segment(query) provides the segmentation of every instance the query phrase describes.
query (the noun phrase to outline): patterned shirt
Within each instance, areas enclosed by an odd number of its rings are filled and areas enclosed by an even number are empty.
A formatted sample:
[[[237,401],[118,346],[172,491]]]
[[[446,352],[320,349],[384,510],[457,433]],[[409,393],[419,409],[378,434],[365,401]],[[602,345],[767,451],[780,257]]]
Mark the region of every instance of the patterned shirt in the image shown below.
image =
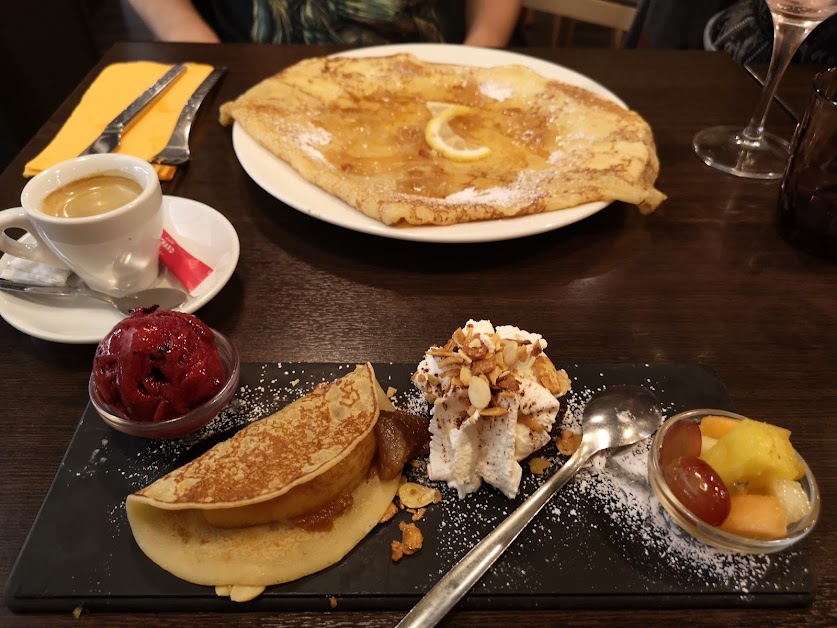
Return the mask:
[[[374,45],[378,44],[417,41],[444,41],[437,11],[437,0],[195,0],[194,5],[224,41],[250,41],[260,43]],[[452,0],[441,0],[448,3]]]

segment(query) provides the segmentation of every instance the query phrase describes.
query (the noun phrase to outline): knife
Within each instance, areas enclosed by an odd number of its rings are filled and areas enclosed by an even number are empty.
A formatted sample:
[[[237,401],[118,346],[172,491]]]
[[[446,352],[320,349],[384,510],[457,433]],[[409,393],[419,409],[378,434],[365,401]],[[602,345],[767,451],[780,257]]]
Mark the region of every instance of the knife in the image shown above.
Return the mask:
[[[159,94],[167,88],[186,68],[185,64],[177,64],[168,71],[156,82],[144,92],[106,126],[104,130],[89,147],[82,152],[80,156],[91,154],[110,152],[119,146],[123,132],[127,124]]]
[[[202,102],[212,88],[226,71],[227,67],[219,66],[211,72],[191,95],[181,112],[171,136],[166,145],[156,156],[149,160],[152,163],[167,165],[181,165],[190,159],[189,139],[190,129]]]

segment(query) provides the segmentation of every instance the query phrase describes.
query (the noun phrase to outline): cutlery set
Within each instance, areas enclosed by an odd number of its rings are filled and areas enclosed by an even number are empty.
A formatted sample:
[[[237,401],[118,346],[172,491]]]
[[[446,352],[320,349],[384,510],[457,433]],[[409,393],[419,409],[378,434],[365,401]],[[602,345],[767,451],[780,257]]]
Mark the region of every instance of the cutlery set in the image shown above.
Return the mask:
[[[123,134],[129,123],[169,87],[186,71],[186,64],[176,64],[108,124],[102,132],[79,156],[111,152],[120,145]],[[159,165],[181,165],[190,159],[190,151],[188,141],[192,123],[203,100],[215,84],[226,71],[226,67],[216,67],[199,86],[188,100],[178,119],[174,130],[167,144],[150,162]]]
[[[86,297],[108,302],[127,315],[132,309],[157,304],[167,310],[181,305],[188,297],[187,293],[177,288],[154,288],[118,298],[92,290],[80,281],[62,286],[47,286],[0,279],[0,291],[8,292],[27,297]],[[119,147],[125,131],[130,123],[172,85],[188,69],[185,63],[176,64],[113,119],[100,134],[79,156],[112,152]],[[189,136],[192,124],[202,102],[227,69],[217,66],[192,93],[182,110],[167,144],[160,152],[149,160],[152,164],[178,166],[190,160]]]

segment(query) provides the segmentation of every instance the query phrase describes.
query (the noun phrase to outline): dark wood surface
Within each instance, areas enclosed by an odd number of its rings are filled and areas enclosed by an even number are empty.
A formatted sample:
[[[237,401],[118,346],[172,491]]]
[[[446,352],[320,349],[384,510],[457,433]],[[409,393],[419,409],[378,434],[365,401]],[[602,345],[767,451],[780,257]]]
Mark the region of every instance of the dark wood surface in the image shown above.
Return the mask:
[[[782,109],[796,120],[801,119],[813,90],[813,79],[817,72],[826,70],[828,66],[823,66],[803,64],[792,64],[787,68],[777,89],[775,98],[778,102],[778,106],[772,106],[777,111],[771,113],[778,116],[782,115]],[[768,65],[752,65],[745,68],[759,84],[763,85],[766,79]]]
[[[768,624],[772,626],[833,625],[837,616],[837,571],[832,560],[837,550],[837,432],[833,424],[837,400],[837,267],[788,247],[774,228],[777,182],[742,181],[707,168],[692,154],[691,137],[706,125],[747,122],[760,86],[724,55],[704,52],[531,49],[527,52],[573,68],[606,85],[646,118],[654,129],[662,166],[658,185],[670,198],[652,215],[643,218],[634,207],[617,203],[580,223],[536,237],[483,245],[432,245],[386,240],[327,225],[282,205],[254,184],[241,169],[231,148],[230,131],[217,124],[217,106],[288,64],[329,48],[126,44],[112,49],[100,65],[124,59],[195,60],[226,65],[231,69],[200,114],[192,135],[193,159],[163,191],[208,203],[227,216],[238,231],[242,246],[240,262],[231,282],[197,314],[234,340],[243,361],[417,361],[428,344],[440,341],[470,317],[514,324],[542,334],[550,341],[550,355],[558,362],[678,362],[707,364],[721,376],[740,412],[786,425],[817,477],[824,502],[819,526],[803,543],[818,579],[815,601],[810,608],[671,611],[596,611],[453,613],[446,625],[476,626],[541,625],[666,625],[685,620],[712,626]],[[0,434],[0,574],[5,582],[86,403],[86,385],[94,347],[57,345],[32,338],[0,323]],[[395,613],[348,613],[263,615],[235,614],[83,615],[83,625],[257,625],[389,626],[399,619]],[[23,164],[43,147],[69,114],[92,75],[67,100],[0,178],[0,207],[16,207],[24,182]],[[0,610],[0,625],[76,625],[72,616],[16,615]],[[793,121],[781,111],[771,116],[771,128],[790,138]],[[801,91],[813,75],[801,70],[788,75]]]

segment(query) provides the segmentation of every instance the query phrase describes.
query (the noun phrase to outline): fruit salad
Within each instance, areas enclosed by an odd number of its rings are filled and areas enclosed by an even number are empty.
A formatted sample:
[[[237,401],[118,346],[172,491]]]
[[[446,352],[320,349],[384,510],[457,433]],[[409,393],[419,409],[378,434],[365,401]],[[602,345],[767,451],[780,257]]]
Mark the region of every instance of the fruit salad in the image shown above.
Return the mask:
[[[805,475],[805,469],[790,441],[790,430],[759,421],[722,416],[708,415],[699,421],[682,420],[672,425],[665,435],[659,453],[659,462],[666,485],[684,507],[701,520],[726,532],[748,538],[768,540],[781,538],[787,534],[788,526],[808,515],[812,508],[809,497],[799,480]]]

